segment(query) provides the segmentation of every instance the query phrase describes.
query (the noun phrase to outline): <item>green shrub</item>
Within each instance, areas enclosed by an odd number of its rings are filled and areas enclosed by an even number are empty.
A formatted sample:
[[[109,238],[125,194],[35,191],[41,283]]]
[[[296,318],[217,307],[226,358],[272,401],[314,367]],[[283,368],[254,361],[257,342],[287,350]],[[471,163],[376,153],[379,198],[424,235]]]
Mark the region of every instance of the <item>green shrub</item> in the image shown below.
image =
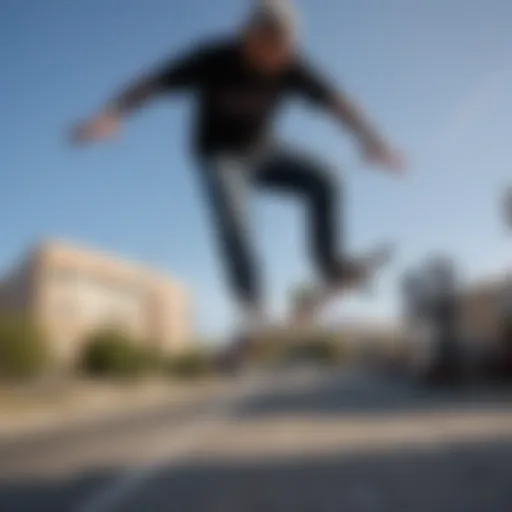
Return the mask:
[[[182,378],[196,378],[205,376],[213,371],[213,363],[206,353],[199,351],[193,351],[170,357],[167,363],[167,371],[170,376]]]
[[[89,375],[95,377],[118,377],[122,378],[139,376],[149,370],[154,361],[153,357],[145,350],[140,346],[136,344],[134,340],[124,333],[119,331],[107,330],[95,333],[86,340],[80,363],[82,369]]]
[[[336,364],[341,362],[343,358],[343,348],[341,344],[327,336],[319,335],[315,335],[289,346],[286,356],[289,359],[308,361],[325,364]]]
[[[21,317],[3,316],[0,319],[0,377],[10,379],[27,379],[39,376],[47,370],[51,360],[48,346],[45,341],[43,334],[30,322],[26,319]]]
[[[163,351],[151,341],[145,341],[134,346],[134,349],[139,360],[141,371],[147,373],[160,373],[165,370],[166,363],[167,359]]]
[[[246,353],[247,357],[251,362],[264,365],[274,363],[279,357],[281,348],[276,340],[265,338],[256,341],[246,349]]]

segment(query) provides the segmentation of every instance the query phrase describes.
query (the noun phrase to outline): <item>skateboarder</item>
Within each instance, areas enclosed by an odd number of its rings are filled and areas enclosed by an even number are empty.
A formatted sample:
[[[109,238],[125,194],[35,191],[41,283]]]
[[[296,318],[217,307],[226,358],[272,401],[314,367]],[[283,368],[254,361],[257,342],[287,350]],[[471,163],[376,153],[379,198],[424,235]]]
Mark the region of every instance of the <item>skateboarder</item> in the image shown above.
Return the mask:
[[[368,261],[363,258],[350,256],[339,237],[341,190],[329,165],[312,155],[282,146],[274,136],[272,128],[278,106],[286,99],[294,95],[302,96],[340,121],[354,137],[368,161],[393,171],[400,171],[402,166],[400,155],[392,149],[359,109],[326,78],[313,67],[298,48],[296,14],[288,2],[259,0],[238,33],[199,45],[131,84],[112,99],[100,113],[75,127],[71,136],[75,143],[86,143],[110,137],[117,131],[122,119],[157,95],[180,91],[189,91],[197,104],[193,149],[201,179],[208,197],[211,214],[233,291],[249,320],[258,321],[263,308],[258,265],[253,252],[247,227],[246,193],[255,188],[294,193],[307,205],[310,224],[309,241],[311,256],[323,284],[324,290],[336,290],[363,283],[369,271]]]

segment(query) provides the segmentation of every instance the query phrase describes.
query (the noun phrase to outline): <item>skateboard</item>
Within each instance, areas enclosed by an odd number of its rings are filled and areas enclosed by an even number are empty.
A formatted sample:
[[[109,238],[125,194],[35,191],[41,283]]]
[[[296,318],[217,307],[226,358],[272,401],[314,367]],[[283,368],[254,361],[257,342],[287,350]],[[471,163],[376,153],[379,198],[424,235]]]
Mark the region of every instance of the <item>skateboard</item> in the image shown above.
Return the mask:
[[[390,244],[381,244],[358,256],[351,259],[351,264],[357,265],[357,271],[352,275],[344,279],[337,283],[327,283],[312,289],[306,291],[303,295],[301,302],[296,309],[294,313],[306,321],[311,320],[316,317],[320,310],[332,300],[346,293],[354,292],[368,294],[373,290],[373,284],[381,272],[392,260],[395,252],[394,247]]]

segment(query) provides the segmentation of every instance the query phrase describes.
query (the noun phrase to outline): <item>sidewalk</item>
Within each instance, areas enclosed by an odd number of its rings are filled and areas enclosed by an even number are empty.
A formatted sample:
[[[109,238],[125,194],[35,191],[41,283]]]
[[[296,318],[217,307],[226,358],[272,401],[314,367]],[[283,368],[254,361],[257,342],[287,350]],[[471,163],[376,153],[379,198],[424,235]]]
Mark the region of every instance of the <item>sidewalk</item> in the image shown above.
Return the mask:
[[[71,381],[52,390],[41,391],[36,389],[30,391],[0,386],[0,440],[13,440],[65,427],[82,426],[110,420],[125,414],[141,414],[159,407],[173,407],[193,403],[212,396],[224,389],[227,383],[219,378],[187,383],[167,380],[155,380],[136,383],[104,383],[85,381]]]

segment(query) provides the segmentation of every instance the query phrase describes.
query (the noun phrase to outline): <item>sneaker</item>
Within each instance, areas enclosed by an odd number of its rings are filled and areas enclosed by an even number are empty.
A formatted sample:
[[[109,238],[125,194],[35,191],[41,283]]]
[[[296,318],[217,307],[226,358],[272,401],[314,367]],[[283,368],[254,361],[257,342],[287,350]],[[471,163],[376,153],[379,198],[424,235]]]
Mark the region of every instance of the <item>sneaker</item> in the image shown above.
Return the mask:
[[[391,259],[393,255],[393,248],[388,245],[382,245],[360,256],[341,259],[339,263],[339,270],[337,278],[331,282],[327,283],[309,291],[306,298],[301,302],[300,307],[296,312],[296,316],[303,319],[307,322],[311,322],[325,303],[338,294],[347,291],[371,291],[372,280],[377,272],[387,264]]]
[[[383,268],[391,259],[393,255],[393,248],[389,245],[382,245],[358,257],[349,257],[341,260],[339,266],[339,277],[334,282],[330,284],[334,292],[349,290],[361,290],[367,288],[375,274]]]

